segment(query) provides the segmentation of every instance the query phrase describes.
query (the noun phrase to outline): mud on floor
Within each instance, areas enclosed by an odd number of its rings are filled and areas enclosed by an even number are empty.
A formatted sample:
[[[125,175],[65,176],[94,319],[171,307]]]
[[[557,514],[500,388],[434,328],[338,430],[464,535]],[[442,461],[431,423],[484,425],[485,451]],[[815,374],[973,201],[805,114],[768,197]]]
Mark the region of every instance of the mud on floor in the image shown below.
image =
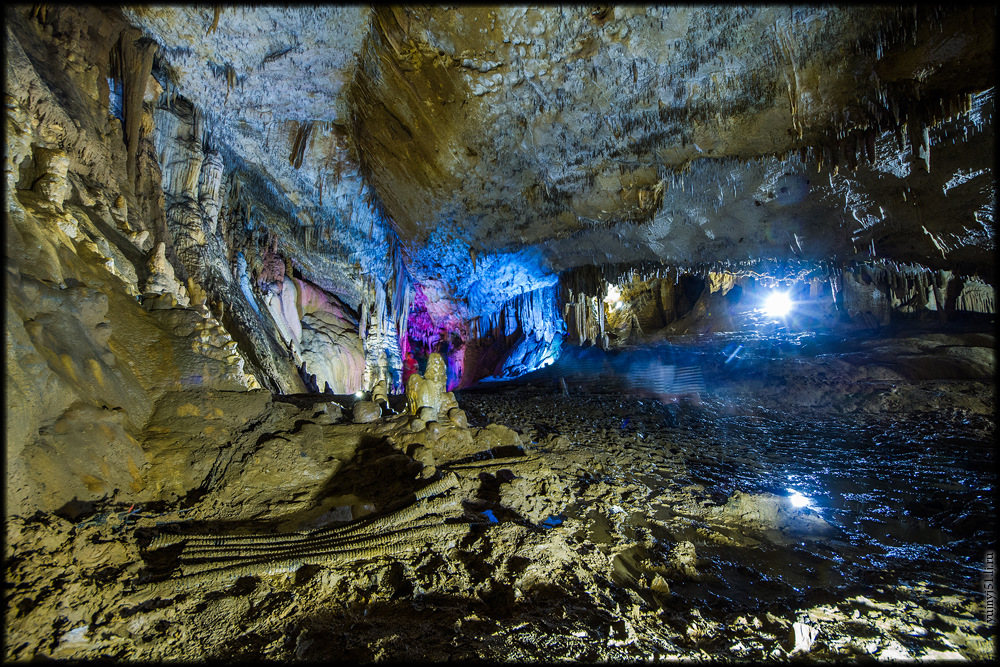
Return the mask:
[[[713,401],[675,413],[665,405],[606,395],[562,397],[522,390],[516,394],[471,394],[459,398],[474,426],[502,422],[520,431],[520,444],[495,447],[486,454],[439,463],[431,480],[402,459],[395,467],[394,500],[341,492],[321,501],[322,508],[261,522],[217,521],[209,495],[188,506],[105,507],[73,521],[54,515],[9,518],[6,559],[7,660],[50,658],[180,659],[507,660],[741,659],[836,658],[985,659],[993,655],[995,630],[987,626],[975,559],[990,528],[991,500],[972,504],[964,490],[909,509],[937,533],[888,529],[891,496],[867,496],[869,523],[853,522],[860,492],[837,504],[796,509],[768,474],[779,466],[756,448],[784,443],[786,456],[796,445],[782,429],[731,421]],[[306,563],[282,572],[185,581],[180,548],[149,549],[156,535],[289,533],[362,523],[420,503],[420,490],[453,473],[455,481],[423,516],[455,528],[446,537],[413,541],[410,551],[322,565]],[[386,444],[372,438],[345,467],[357,476],[385,474]],[[985,454],[979,446],[983,433],[970,433],[964,449],[937,463],[944,475]],[[993,483],[992,473],[976,465],[965,471],[964,484],[982,489]],[[796,481],[804,491],[819,478],[802,468]],[[962,505],[983,530],[973,529],[949,503]],[[875,545],[861,549],[867,531],[876,535]],[[835,457],[816,456],[828,470]],[[961,425],[950,424],[951,436],[960,436]],[[941,544],[922,545],[932,533]]]

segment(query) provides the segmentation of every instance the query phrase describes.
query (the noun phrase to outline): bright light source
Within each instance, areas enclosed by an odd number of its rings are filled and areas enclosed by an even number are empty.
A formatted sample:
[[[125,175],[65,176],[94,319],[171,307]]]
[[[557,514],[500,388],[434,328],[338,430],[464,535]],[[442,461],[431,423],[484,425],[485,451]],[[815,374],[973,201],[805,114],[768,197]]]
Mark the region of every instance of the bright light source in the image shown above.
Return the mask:
[[[607,290],[607,294],[604,301],[615,310],[619,309],[623,304],[621,298],[621,293],[617,286],[609,283]]]
[[[790,494],[789,499],[793,506],[797,508],[803,507],[807,507],[811,504],[811,500],[804,496],[800,493],[792,489],[786,489]]]
[[[766,300],[763,310],[766,315],[772,317],[783,317],[792,309],[792,302],[787,292],[773,292]]]
[[[364,392],[359,390],[360,391],[355,392],[355,396],[358,398],[362,398],[364,396]]]

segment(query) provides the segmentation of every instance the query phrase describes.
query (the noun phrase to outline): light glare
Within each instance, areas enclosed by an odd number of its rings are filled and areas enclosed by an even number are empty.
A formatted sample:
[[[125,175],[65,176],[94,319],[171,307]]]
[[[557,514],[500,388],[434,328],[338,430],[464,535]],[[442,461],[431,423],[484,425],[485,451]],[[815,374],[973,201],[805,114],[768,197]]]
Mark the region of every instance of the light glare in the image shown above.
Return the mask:
[[[764,310],[765,314],[772,317],[783,317],[792,309],[792,302],[787,293],[788,292],[774,292],[765,300]]]
[[[609,284],[607,288],[607,294],[604,301],[607,304],[614,310],[620,309],[623,304],[621,297],[621,293],[617,285]]]
[[[792,489],[787,489],[790,494],[789,499],[793,506],[797,508],[809,506],[812,501],[800,493]]]

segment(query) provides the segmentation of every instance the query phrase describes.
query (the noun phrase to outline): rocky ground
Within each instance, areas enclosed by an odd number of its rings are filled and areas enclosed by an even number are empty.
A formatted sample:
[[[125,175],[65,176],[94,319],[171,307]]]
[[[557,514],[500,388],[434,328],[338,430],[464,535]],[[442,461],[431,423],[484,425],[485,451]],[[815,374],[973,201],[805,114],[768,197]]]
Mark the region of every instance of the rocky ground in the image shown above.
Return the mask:
[[[700,405],[665,404],[631,395],[570,387],[567,395],[546,383],[460,393],[456,409],[441,394],[414,410],[392,397],[388,406],[327,395],[270,396],[267,392],[170,392],[161,399],[147,429],[148,442],[182,442],[184,451],[215,452],[199,486],[166,502],[135,506],[67,506],[58,513],[8,517],[6,560],[6,660],[108,658],[131,660],[269,659],[425,660],[814,659],[986,659],[994,654],[995,630],[987,624],[979,580],[983,555],[994,534],[992,386],[980,381],[936,389],[944,380],[901,382],[903,392],[942,392],[938,400],[904,411],[796,408],[785,412],[734,397],[716,373],[706,372],[709,388]],[[789,491],[806,495],[813,504],[795,508]]]

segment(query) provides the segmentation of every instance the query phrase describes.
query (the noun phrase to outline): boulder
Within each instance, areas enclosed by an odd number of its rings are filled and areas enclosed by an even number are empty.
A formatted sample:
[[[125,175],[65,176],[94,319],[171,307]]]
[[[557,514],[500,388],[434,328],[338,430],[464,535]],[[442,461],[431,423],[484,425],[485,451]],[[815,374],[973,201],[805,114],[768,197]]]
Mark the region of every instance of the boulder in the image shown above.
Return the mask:
[[[353,419],[355,423],[370,423],[378,420],[382,414],[382,409],[378,404],[372,401],[359,401],[354,405],[353,412]]]

